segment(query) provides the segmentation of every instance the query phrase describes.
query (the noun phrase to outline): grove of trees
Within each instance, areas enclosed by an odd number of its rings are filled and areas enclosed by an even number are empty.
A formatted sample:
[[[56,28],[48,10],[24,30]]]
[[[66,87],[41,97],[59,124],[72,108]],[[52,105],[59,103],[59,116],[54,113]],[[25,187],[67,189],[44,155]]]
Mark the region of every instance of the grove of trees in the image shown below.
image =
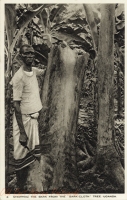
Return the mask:
[[[41,151],[41,163],[36,162],[31,166],[27,183],[27,189],[30,193],[33,189],[39,193],[52,192],[52,191],[62,193],[72,192],[83,193],[124,193],[124,72],[124,52],[125,44],[124,39],[125,21],[123,4],[58,4],[5,4],[5,108],[6,112],[5,121],[6,177],[6,189],[10,188],[14,192],[16,185],[16,178],[14,169],[13,148],[12,125],[13,106],[12,97],[12,89],[9,84],[10,79],[21,65],[21,61],[18,55],[19,49],[22,44],[28,44],[32,45],[35,51],[35,60],[33,65],[42,68],[45,64],[46,70],[45,77],[38,79],[43,108],[40,114],[39,121],[39,127]],[[39,183],[38,178],[42,177]],[[43,187],[43,192],[41,189],[41,184]]]

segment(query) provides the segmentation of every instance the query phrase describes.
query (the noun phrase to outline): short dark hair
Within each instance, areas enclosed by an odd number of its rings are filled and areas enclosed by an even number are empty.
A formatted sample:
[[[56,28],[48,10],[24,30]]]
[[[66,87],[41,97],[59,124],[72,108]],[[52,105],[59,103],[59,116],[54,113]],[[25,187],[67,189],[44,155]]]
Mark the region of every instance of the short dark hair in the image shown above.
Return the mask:
[[[25,44],[21,46],[20,49],[19,53],[22,54],[23,53],[23,49],[24,47],[33,48],[32,46],[28,44]]]

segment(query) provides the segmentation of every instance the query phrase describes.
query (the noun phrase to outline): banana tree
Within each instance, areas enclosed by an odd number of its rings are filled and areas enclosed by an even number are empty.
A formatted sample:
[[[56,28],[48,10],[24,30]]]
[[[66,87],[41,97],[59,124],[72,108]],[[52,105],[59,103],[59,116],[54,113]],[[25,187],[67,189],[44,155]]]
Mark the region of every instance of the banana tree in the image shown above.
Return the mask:
[[[96,170],[99,169],[104,172],[104,170],[107,171],[108,175],[113,182],[115,182],[121,191],[125,190],[124,189],[124,170],[121,164],[119,155],[116,150],[114,145],[115,141],[114,132],[114,100],[113,96],[114,80],[114,41],[115,19],[115,4],[105,4],[101,6],[101,20],[99,37],[98,41],[97,38],[96,31],[97,29],[93,15],[92,10],[90,5],[83,5],[86,11],[88,23],[91,28],[95,48],[97,51],[97,59],[98,81],[98,137],[97,146],[96,163],[92,169],[87,171],[84,178],[92,173],[96,173]]]

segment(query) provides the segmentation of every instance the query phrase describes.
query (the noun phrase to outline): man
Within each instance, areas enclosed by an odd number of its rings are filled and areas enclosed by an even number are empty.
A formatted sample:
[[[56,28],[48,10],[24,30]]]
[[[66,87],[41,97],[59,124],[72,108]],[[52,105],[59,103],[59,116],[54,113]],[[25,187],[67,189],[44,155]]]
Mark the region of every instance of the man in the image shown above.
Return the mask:
[[[11,81],[11,83],[13,87],[13,93],[14,109],[15,111],[13,119],[13,129],[14,151],[15,165],[17,180],[17,186],[23,191],[27,178],[29,165],[35,161],[37,159],[39,159],[40,155],[39,139],[38,128],[38,124],[37,119],[39,115],[39,112],[42,108],[42,104],[40,99],[39,90],[38,84],[36,76],[45,74],[45,69],[38,69],[34,67],[32,67],[32,64],[34,60],[34,49],[29,45],[23,45],[20,50],[20,55],[23,62],[22,66],[19,69],[15,74]]]

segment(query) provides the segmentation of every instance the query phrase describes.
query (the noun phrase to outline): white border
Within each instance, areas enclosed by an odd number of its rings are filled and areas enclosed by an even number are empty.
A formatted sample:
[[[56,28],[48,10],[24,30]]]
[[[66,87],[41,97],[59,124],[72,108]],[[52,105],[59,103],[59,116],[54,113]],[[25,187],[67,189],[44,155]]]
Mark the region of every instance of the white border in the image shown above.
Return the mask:
[[[5,120],[4,99],[4,4],[9,3],[26,3],[26,0],[18,1],[20,0],[0,0],[0,49],[1,47],[0,56],[0,199],[7,199],[7,195],[10,200],[11,199],[15,199],[16,200],[20,198],[21,199],[33,199],[34,196],[36,196],[36,199],[50,199],[52,198],[48,196],[57,196],[57,197],[53,199],[77,199],[75,200],[82,199],[90,199],[88,200],[95,199],[110,199],[127,200],[127,183],[126,179],[127,177],[125,176],[125,193],[123,194],[78,194],[76,198],[71,196],[76,196],[76,193],[75,195],[71,194],[72,195],[66,194],[62,194],[61,196],[65,196],[65,198],[63,198],[56,194],[52,195],[38,194],[27,195],[29,194],[20,195],[16,194],[6,195],[4,192],[5,182],[5,156],[4,158],[5,152],[5,124],[4,120]],[[42,0],[27,0],[27,3],[55,3],[79,4],[85,3],[89,3],[93,4],[98,3],[121,3],[125,4],[125,22],[127,22],[127,4],[125,0],[117,0],[119,1],[113,0],[109,0],[111,1],[105,0],[98,1],[86,0],[82,1],[82,0],[54,0]],[[126,34],[125,35],[125,77],[126,77],[127,72],[126,65],[126,59],[127,51],[126,46],[127,48]],[[127,117],[125,111],[125,143],[125,147],[126,147],[127,142],[127,138],[126,133],[127,133],[126,120]],[[125,86],[125,110],[126,111],[127,110],[127,106],[126,102],[127,98],[127,92]],[[126,168],[127,160],[127,159],[125,159],[125,171],[126,173],[127,171],[127,166]],[[125,154],[125,158],[126,158],[127,152],[127,148],[125,148]],[[39,196],[47,196],[47,198],[39,198]],[[126,32],[127,33],[126,29],[127,31],[126,25],[125,27],[125,34]],[[127,83],[126,78],[125,79],[125,85],[126,86],[126,81]],[[112,196],[116,196],[117,197],[114,197]],[[127,173],[124,174],[126,175]],[[110,196],[111,196],[111,197],[107,197]]]

